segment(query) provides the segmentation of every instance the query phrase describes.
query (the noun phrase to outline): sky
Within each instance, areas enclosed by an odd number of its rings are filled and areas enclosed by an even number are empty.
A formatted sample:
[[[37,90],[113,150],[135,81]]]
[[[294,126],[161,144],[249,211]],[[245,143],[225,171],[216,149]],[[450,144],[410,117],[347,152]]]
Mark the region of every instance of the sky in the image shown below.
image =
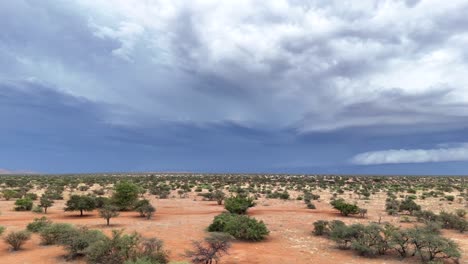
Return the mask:
[[[0,173],[18,172],[63,173],[169,171],[374,174],[468,174],[468,5],[467,0],[397,0],[385,1],[319,0],[233,1],[189,0],[99,0],[51,1],[16,0],[0,2]]]

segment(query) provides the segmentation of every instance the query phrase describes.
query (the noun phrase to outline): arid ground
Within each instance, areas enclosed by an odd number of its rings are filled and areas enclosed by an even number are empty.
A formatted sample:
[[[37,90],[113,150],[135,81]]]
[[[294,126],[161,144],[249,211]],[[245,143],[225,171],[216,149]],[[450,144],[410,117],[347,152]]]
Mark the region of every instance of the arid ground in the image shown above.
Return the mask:
[[[351,250],[339,250],[333,241],[322,237],[313,236],[311,232],[313,228],[312,223],[317,220],[329,220],[338,219],[348,223],[367,223],[380,220],[403,226],[412,226],[416,223],[400,223],[400,217],[387,215],[384,210],[386,193],[377,193],[369,200],[360,200],[351,195],[345,195],[349,201],[356,201],[359,205],[368,209],[368,216],[364,218],[355,216],[343,217],[329,205],[331,194],[327,191],[316,191],[321,197],[319,201],[314,201],[317,207],[315,210],[307,209],[303,201],[291,199],[286,201],[277,199],[260,198],[257,202],[257,206],[250,209],[247,214],[264,221],[271,232],[267,240],[260,242],[234,242],[229,254],[221,258],[221,263],[231,264],[236,263],[267,263],[272,264],[301,263],[414,263],[417,259],[413,258],[399,259],[395,254],[376,258],[361,257]],[[164,241],[166,249],[170,250],[171,261],[188,261],[182,254],[187,249],[191,249],[191,240],[201,240],[206,234],[206,228],[216,215],[224,211],[224,207],[219,205],[214,201],[204,201],[192,191],[187,198],[179,198],[174,191],[169,199],[159,199],[152,195],[146,196],[158,210],[151,220],[142,219],[136,212],[122,212],[119,217],[111,219],[111,227],[105,226],[105,220],[99,217],[96,211],[88,212],[81,218],[77,212],[63,212],[64,204],[70,194],[65,191],[64,200],[56,202],[48,211],[47,217],[55,222],[64,222],[104,230],[107,234],[113,229],[123,229],[127,232],[137,231],[144,236],[156,236]],[[12,264],[17,263],[86,263],[82,260],[66,261],[63,256],[64,252],[60,246],[41,246],[39,236],[34,234],[32,239],[26,243],[23,250],[12,252],[4,242],[0,241],[0,263]],[[7,231],[21,230],[36,217],[42,216],[42,214],[13,211],[14,201],[0,200],[0,225],[5,226]],[[437,212],[441,210],[452,211],[458,208],[463,208],[463,204],[456,202],[439,201],[436,197],[417,202],[424,208]],[[459,263],[468,263],[468,235],[459,233],[455,230],[443,230],[443,235],[452,239],[458,243],[463,253]]]

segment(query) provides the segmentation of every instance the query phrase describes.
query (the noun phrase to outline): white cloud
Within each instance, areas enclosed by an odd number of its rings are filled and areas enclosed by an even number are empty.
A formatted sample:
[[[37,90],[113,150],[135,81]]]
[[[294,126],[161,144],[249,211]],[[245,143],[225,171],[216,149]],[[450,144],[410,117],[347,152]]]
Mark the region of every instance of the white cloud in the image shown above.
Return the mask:
[[[468,161],[468,143],[462,143],[457,146],[453,146],[444,148],[426,149],[395,149],[376,151],[361,153],[353,157],[351,161],[353,164],[362,165],[387,164],[406,163],[418,163],[437,162],[460,161]]]

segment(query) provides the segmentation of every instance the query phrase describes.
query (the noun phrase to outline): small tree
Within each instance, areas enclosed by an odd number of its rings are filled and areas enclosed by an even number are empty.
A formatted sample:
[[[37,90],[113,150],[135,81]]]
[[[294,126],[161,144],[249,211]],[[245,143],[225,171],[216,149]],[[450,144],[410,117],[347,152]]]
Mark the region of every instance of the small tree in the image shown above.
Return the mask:
[[[39,206],[40,207],[44,209],[44,213],[47,214],[47,209],[53,205],[54,203],[55,202],[46,195],[44,194],[40,197]]]
[[[4,198],[8,201],[9,200],[12,198],[16,197],[19,194],[15,191],[10,189],[4,189],[2,193]]]
[[[30,239],[31,233],[28,232],[28,231],[22,230],[24,231],[14,231],[8,234],[4,239],[6,243],[10,245],[13,251],[15,251],[19,250],[26,241]]]
[[[81,195],[72,195],[68,201],[66,203],[65,211],[80,211],[80,216],[83,216],[83,211],[91,211],[95,209],[96,208],[96,204],[94,199],[90,196]]]
[[[114,190],[114,192],[112,198],[114,204],[120,208],[120,210],[127,210],[131,209],[137,200],[140,192],[140,188],[136,185],[130,182],[124,181],[115,185]]]
[[[213,193],[213,198],[217,201],[218,205],[221,205],[225,197],[225,193],[221,190],[215,190]]]
[[[118,207],[110,205],[107,205],[99,209],[99,213],[100,217],[106,219],[107,226],[111,225],[110,224],[110,219],[119,215],[118,209],[119,209]]]
[[[194,250],[186,250],[185,256],[191,259],[192,263],[211,264],[215,261],[217,263],[223,254],[228,254],[228,251],[231,246],[231,241],[233,237],[227,234],[223,233],[216,233],[210,233],[209,237],[205,237],[205,242],[206,246],[200,241],[193,241]]]

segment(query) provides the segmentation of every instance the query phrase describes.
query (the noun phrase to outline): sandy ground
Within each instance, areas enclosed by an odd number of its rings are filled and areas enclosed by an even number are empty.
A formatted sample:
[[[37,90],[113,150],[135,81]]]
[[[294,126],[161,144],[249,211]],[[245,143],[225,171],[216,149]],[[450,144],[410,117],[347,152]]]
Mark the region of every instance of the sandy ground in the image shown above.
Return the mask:
[[[311,235],[312,223],[317,220],[329,220],[338,219],[348,223],[366,223],[378,220],[381,215],[383,220],[397,225],[412,226],[412,223],[399,223],[398,217],[387,216],[384,211],[385,196],[383,193],[372,197],[370,201],[357,200],[359,205],[369,210],[368,218],[343,217],[329,206],[329,193],[321,192],[321,202],[315,201],[317,210],[306,209],[303,202],[294,200],[284,201],[273,199],[259,199],[257,206],[249,210],[249,215],[264,221],[272,233],[266,241],[253,243],[241,242],[234,242],[229,255],[222,258],[221,263],[231,264],[238,263],[264,263],[273,264],[296,263],[401,263],[414,263],[418,260],[409,258],[401,260],[396,256],[387,256],[376,258],[367,258],[361,257],[352,252],[337,249],[334,243],[328,239]],[[136,212],[124,212],[117,218],[111,219],[111,226],[106,228],[104,219],[98,217],[97,211],[89,212],[83,217],[73,212],[63,212],[64,201],[57,201],[46,216],[55,222],[63,222],[86,226],[96,229],[101,229],[108,233],[113,229],[125,228],[125,232],[137,231],[146,237],[154,236],[164,240],[166,249],[170,250],[171,261],[186,261],[182,255],[186,249],[191,249],[191,240],[200,240],[207,234],[205,230],[215,216],[223,211],[223,207],[211,201],[201,201],[199,196],[195,202],[193,192],[188,199],[173,198],[161,200],[148,196],[157,209],[154,219],[146,220],[138,217]],[[0,263],[16,264],[68,263],[86,263],[82,260],[64,261],[64,252],[59,246],[41,246],[38,235],[33,235],[31,240],[26,243],[23,250],[16,252],[11,252],[3,241],[0,242]],[[0,225],[7,227],[6,232],[23,229],[35,218],[43,215],[29,212],[13,212],[14,202],[1,200],[0,205]],[[455,240],[461,247],[463,256],[459,263],[468,263],[468,235],[445,229],[442,234]],[[463,207],[461,204],[454,203],[450,205],[444,200],[442,207],[437,199],[418,201],[424,208],[437,211],[443,208],[448,211]],[[347,195],[342,196],[349,200],[354,200]]]

